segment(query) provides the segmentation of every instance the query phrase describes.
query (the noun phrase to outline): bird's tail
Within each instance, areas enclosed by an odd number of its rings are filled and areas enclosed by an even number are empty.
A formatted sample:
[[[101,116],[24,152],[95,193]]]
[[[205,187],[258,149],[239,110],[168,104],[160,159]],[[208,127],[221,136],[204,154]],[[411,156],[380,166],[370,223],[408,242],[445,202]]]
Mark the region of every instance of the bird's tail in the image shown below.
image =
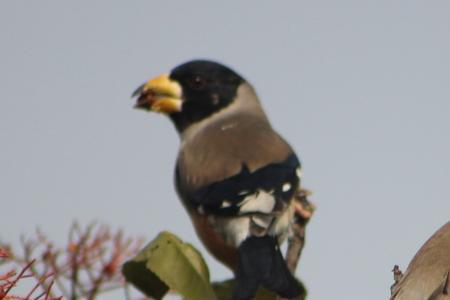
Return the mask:
[[[263,286],[268,289],[276,293],[280,296],[286,298],[293,298],[298,296],[301,291],[299,284],[288,269],[281,253],[277,242],[275,238],[267,235],[268,236],[258,237],[253,236],[248,238],[242,242],[238,249],[238,266],[236,276],[237,281],[231,300],[245,300],[252,299],[256,293],[259,286]]]

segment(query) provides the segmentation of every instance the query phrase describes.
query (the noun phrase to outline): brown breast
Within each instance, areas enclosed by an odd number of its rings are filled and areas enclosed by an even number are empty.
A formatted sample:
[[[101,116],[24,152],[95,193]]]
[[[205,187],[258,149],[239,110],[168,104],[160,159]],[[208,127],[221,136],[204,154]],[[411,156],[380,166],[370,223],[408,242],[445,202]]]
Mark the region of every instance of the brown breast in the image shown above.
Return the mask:
[[[223,237],[216,232],[206,216],[200,214],[194,210],[189,210],[190,216],[197,234],[207,249],[213,256],[224,264],[234,272],[236,271],[237,265],[237,253],[236,249],[228,245],[223,238]]]

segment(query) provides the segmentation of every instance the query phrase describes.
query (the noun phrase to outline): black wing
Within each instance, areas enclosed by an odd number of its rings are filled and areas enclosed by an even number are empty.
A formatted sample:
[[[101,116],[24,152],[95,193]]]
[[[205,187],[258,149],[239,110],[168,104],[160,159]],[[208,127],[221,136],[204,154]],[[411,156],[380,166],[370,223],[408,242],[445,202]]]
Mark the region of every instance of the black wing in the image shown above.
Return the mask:
[[[270,164],[251,173],[246,165],[242,163],[242,169],[238,174],[219,182],[214,183],[183,195],[182,196],[189,206],[217,215],[230,216],[257,213],[268,213],[280,210],[284,207],[284,204],[289,202],[299,185],[299,177],[300,163],[295,154],[291,154],[287,159],[281,162]],[[176,175],[177,184],[180,184],[178,169]]]

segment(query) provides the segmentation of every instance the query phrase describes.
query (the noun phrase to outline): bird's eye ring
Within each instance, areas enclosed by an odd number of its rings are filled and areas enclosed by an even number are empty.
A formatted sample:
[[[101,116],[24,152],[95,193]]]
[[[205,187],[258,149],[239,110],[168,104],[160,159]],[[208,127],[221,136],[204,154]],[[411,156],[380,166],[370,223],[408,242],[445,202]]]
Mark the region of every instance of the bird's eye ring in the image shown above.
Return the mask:
[[[205,86],[206,82],[204,78],[201,76],[197,75],[193,77],[192,77],[190,81],[189,82],[190,87],[194,89],[199,90],[203,88]]]

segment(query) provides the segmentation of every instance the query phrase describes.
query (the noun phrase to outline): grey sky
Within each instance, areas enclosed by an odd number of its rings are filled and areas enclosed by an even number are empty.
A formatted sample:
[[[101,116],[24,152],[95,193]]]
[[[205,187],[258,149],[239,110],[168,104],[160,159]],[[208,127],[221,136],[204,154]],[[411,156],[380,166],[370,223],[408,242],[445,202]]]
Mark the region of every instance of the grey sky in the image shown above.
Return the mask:
[[[142,82],[192,58],[211,58],[228,64],[253,83],[274,126],[295,148],[303,163],[304,186],[313,191],[318,210],[308,229],[308,239],[298,274],[307,286],[312,300],[336,299],[387,299],[392,279],[390,271],[394,264],[405,266],[420,245],[450,217],[448,190],[450,175],[450,1],[345,1],[77,1],[1,1],[0,6],[0,210],[0,239],[16,241],[21,233],[31,233],[37,224],[61,245],[73,219],[86,223],[95,219],[125,229],[129,234],[146,236],[149,240],[162,230],[170,230],[201,249],[209,265],[214,279],[226,279],[232,275],[205,253],[173,189],[172,174],[178,143],[174,127],[162,116],[133,110],[130,94]]]

